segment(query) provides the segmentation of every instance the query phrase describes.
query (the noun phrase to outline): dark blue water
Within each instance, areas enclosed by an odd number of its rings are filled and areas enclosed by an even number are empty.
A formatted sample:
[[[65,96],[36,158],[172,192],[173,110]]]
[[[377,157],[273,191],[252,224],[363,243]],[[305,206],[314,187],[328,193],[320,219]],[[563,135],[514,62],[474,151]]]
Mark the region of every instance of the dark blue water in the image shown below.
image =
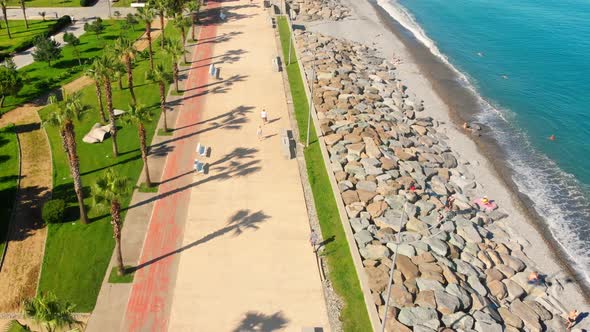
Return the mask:
[[[562,0],[558,1],[536,0],[400,0],[398,4],[392,0],[379,0],[380,4],[399,22],[415,34],[417,38],[429,47],[435,55],[440,56],[464,76],[466,86],[482,97],[482,105],[477,118],[491,127],[495,138],[506,153],[508,164],[514,172],[513,179],[521,192],[530,197],[537,212],[541,215],[555,237],[572,257],[581,257],[578,268],[587,273],[590,269],[590,102],[590,0]],[[547,140],[550,135],[556,135],[556,141]]]

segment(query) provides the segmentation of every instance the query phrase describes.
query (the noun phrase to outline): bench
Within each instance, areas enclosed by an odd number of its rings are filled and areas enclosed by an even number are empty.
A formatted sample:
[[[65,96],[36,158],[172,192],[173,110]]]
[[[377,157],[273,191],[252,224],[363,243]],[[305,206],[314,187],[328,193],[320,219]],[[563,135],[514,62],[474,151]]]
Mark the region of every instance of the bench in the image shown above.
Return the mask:
[[[284,129],[282,129],[280,135],[282,151],[284,156],[288,159],[292,159],[294,156],[294,144],[293,146],[290,130]]]
[[[208,147],[205,146],[200,143],[199,142],[196,148],[196,151],[198,155],[205,157],[207,157]]]
[[[201,162],[200,161],[195,159],[194,164],[194,169],[197,173],[202,174],[204,173],[205,169],[205,164]]]
[[[277,56],[272,59],[272,64],[274,71],[279,72],[281,71],[281,64],[280,57]]]

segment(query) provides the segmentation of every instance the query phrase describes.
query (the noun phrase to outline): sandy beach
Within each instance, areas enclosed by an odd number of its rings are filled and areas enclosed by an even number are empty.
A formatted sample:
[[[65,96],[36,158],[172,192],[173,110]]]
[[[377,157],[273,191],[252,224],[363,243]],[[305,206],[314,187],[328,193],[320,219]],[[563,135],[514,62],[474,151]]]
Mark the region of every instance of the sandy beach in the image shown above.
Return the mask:
[[[415,56],[416,50],[407,48],[412,42],[417,43],[410,34],[392,20],[389,22],[385,12],[374,3],[367,1],[356,1],[344,0],[343,3],[351,9],[352,16],[345,20],[336,22],[317,21],[304,24],[307,30],[360,43],[377,49],[379,55],[396,64],[396,76],[408,89],[408,94],[424,102],[424,110],[420,116],[431,116],[440,126],[436,129],[448,137],[447,142],[460,161],[476,176],[477,190],[482,194],[494,199],[502,209],[508,213],[510,217],[494,222],[508,233],[511,242],[521,247],[524,254],[521,258],[530,269],[534,269],[548,276],[552,283],[547,292],[555,299],[555,303],[564,312],[574,309],[587,313],[590,309],[579,284],[575,282],[554,249],[543,236],[540,228],[530,216],[521,200],[499,174],[497,165],[492,164],[473,139],[458,123],[468,114],[470,110],[458,111],[457,107],[470,108],[474,101],[461,100],[455,104],[448,102],[450,96],[444,94],[433,86],[430,75],[435,75],[420,58]],[[590,327],[590,322],[586,318],[576,328],[585,329]],[[557,324],[548,326],[548,330],[566,330]],[[430,61],[435,62],[434,55],[420,54],[422,58],[432,57]],[[404,36],[406,40],[402,40],[399,36]],[[451,81],[451,85],[459,85]],[[399,30],[393,31],[396,26]]]

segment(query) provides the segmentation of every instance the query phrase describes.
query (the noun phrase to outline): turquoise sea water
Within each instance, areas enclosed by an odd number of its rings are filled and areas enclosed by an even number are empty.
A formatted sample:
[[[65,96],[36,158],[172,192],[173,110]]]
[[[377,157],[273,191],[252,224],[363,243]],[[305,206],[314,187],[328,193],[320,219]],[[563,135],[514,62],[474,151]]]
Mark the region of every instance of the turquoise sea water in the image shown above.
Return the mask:
[[[535,208],[563,248],[578,261],[578,268],[588,276],[590,267],[590,0],[562,0],[558,1],[538,0],[399,0],[377,0],[381,5],[400,23],[431,49],[434,54],[444,59],[465,77],[464,85],[482,97],[482,105],[477,116],[478,120],[490,126],[496,139],[506,154],[509,167],[514,171],[513,179],[521,192],[529,196]],[[551,134],[557,135],[555,141],[547,140]]]

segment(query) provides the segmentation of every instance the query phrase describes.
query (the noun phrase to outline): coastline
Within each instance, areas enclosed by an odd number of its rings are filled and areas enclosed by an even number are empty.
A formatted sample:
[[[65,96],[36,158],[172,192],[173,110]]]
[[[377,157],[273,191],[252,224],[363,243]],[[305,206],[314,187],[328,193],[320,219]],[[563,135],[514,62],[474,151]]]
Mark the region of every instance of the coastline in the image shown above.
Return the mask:
[[[476,116],[482,105],[472,91],[468,89],[459,82],[460,79],[454,70],[436,56],[409,31],[389,15],[389,13],[374,0],[367,0],[373,8],[383,26],[395,35],[408,51],[408,55],[403,58],[414,63],[420,69],[420,74],[425,76],[435,93],[445,105],[447,114],[454,125],[454,130],[471,139],[476,146],[477,152],[485,157],[500,183],[508,188],[508,194],[513,204],[523,216],[523,220],[533,227],[545,244],[549,247],[550,255],[562,269],[566,270],[567,276],[575,280],[582,291],[585,302],[590,303],[590,282],[582,271],[577,270],[570,255],[555,238],[548,226],[535,209],[532,202],[528,196],[520,191],[513,180],[513,172],[506,162],[506,156],[486,126],[482,124],[483,130],[479,131],[480,137],[466,135],[464,130],[458,130],[464,122],[476,121]],[[538,259],[546,257],[540,255]],[[428,75],[423,75],[425,71]]]
[[[479,106],[476,98],[456,80],[456,76],[448,66],[438,59],[373,0],[355,2],[346,0],[347,5],[353,9],[354,16],[342,22],[321,22],[306,25],[309,30],[362,43],[370,39],[374,41],[372,46],[378,49],[382,56],[390,59],[392,54],[403,61],[397,66],[396,74],[409,89],[411,95],[416,95],[425,102],[425,113],[441,123],[444,132],[449,138],[448,143],[462,159],[470,161],[472,171],[479,176],[478,180],[488,196],[493,197],[504,210],[510,211],[509,224],[505,220],[499,221],[523,248],[523,252],[528,256],[529,263],[543,273],[557,278],[563,282],[563,291],[559,291],[559,299],[567,298],[569,302],[563,304],[565,310],[577,309],[581,311],[588,311],[588,288],[586,284],[571,267],[566,254],[547,229],[541,222],[525,196],[519,193],[511,179],[510,169],[504,164],[500,163],[502,153],[491,137],[486,136],[485,127],[481,138],[474,139],[458,129],[464,120],[469,121]],[[578,327],[587,328],[588,323],[584,321]],[[579,282],[569,282],[572,278]]]

